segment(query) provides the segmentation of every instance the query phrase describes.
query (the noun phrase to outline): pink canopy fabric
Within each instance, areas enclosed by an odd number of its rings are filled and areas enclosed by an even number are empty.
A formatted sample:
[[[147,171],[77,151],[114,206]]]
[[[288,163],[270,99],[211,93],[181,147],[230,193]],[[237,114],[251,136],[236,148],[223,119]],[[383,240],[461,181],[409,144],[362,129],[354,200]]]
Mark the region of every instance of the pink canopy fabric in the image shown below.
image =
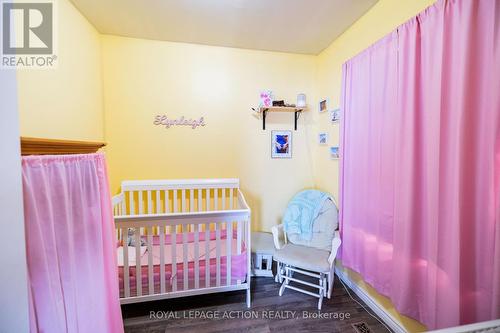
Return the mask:
[[[366,281],[392,300],[399,311],[420,321],[432,329],[500,318],[500,0],[441,0],[356,57],[344,64],[343,72],[341,154],[341,200],[342,264],[361,273]]]
[[[87,155],[41,156],[23,157],[22,164],[27,255],[30,288],[31,332],[48,332],[52,333],[65,332],[123,332],[123,324],[120,310],[113,221],[105,158],[101,153]]]

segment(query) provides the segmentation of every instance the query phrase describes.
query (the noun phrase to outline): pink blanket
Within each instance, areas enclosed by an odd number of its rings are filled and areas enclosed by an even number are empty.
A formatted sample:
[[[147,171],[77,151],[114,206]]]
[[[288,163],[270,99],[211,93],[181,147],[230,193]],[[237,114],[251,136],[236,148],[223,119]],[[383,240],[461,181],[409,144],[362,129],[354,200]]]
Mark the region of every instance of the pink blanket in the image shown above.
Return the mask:
[[[182,242],[182,234],[178,234],[176,238],[175,250],[176,274],[172,274],[173,253],[170,235],[166,235],[164,250],[165,270],[164,276],[166,292],[184,289],[184,246]],[[217,286],[217,242],[215,238],[215,232],[211,231],[208,241],[208,264],[209,272],[207,284],[206,266],[207,258],[205,232],[199,232],[198,253],[199,275],[198,288]],[[140,257],[141,269],[142,291],[143,296],[149,294],[149,284],[148,265],[150,253],[153,266],[153,284],[154,293],[160,293],[160,263],[161,251],[159,243],[159,236],[153,236],[151,252],[147,251],[147,246],[142,248]],[[240,254],[237,254],[237,245],[236,232],[230,241],[231,267],[229,284],[235,284],[239,281],[244,281],[247,273],[247,257],[245,245],[242,241]],[[195,254],[194,231],[187,234],[186,252],[187,274],[187,289],[195,289]],[[220,263],[220,285],[227,285],[227,259],[229,251],[225,231],[222,231],[219,247]],[[136,296],[136,268],[135,247],[128,247],[129,267],[129,276],[131,296]],[[119,267],[120,297],[124,297],[124,284],[123,247],[118,247],[117,252]],[[147,241],[147,237],[142,238]]]

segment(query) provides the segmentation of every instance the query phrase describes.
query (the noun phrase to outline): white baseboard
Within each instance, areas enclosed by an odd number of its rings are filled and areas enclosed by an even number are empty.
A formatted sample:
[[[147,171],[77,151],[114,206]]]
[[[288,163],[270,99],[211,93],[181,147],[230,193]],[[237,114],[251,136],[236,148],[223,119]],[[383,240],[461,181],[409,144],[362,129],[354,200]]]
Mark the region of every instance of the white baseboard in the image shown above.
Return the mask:
[[[342,281],[348,287],[375,313],[387,326],[397,333],[407,333],[407,332],[397,319],[396,319],[378,302],[365,292],[366,291],[350,280],[348,276],[344,272],[337,268],[335,270],[336,274]]]

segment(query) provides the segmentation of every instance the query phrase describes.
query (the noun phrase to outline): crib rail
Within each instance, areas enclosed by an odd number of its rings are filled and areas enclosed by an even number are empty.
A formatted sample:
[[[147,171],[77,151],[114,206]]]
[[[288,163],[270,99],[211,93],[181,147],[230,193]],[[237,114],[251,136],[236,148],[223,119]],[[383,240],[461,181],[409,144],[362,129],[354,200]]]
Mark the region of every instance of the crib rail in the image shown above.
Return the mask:
[[[239,179],[190,179],[188,180],[160,180],[126,181],[122,182],[122,192],[120,198],[114,197],[115,202],[121,202],[117,208],[115,205],[115,215],[131,215],[154,214],[184,212],[228,210],[240,208],[243,209],[249,209],[245,202],[240,202],[243,196],[239,188]]]
[[[238,179],[224,180],[152,181],[129,181],[122,184],[123,192],[113,198],[113,208],[118,242],[123,252],[121,256],[123,262],[119,264],[121,296],[121,304],[223,291],[247,289],[247,303],[249,307],[250,267],[250,210],[240,190]],[[242,273],[238,270],[243,264],[245,268]]]

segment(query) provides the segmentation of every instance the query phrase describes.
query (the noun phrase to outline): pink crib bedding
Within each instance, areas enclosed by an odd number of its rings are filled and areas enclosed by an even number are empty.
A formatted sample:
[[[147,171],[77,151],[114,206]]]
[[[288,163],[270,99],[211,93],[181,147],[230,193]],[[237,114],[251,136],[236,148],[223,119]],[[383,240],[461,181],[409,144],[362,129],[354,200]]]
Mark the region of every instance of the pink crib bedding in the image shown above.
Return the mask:
[[[206,249],[205,232],[199,232],[198,258],[199,268],[198,288],[211,287],[218,285],[227,285],[227,256],[228,250],[225,230],[222,230],[219,243],[220,269],[219,281],[217,281],[217,242],[215,238],[215,231],[210,233],[208,241],[208,261],[209,273],[207,282],[206,269]],[[184,246],[182,242],[182,234],[178,234],[176,238],[175,251],[176,257],[176,274],[172,276],[172,247],[170,235],[166,235],[164,249],[165,271],[164,275],[166,292],[184,289]],[[237,255],[237,241],[236,232],[231,239],[231,267],[229,284],[235,284],[246,279],[247,269],[247,257],[245,245],[242,239],[241,252]],[[189,232],[187,236],[186,250],[187,254],[187,290],[196,288],[195,279],[195,253],[194,232]],[[160,293],[160,261],[161,251],[159,243],[159,236],[153,236],[152,252],[154,293]],[[140,262],[141,266],[142,294],[149,294],[149,284],[148,269],[149,253],[145,245],[141,250]],[[135,247],[129,247],[129,268],[130,296],[136,296],[136,270]],[[123,247],[119,246],[117,250],[118,263],[119,267],[120,297],[124,297],[124,284]],[[142,239],[147,241],[147,237]]]

